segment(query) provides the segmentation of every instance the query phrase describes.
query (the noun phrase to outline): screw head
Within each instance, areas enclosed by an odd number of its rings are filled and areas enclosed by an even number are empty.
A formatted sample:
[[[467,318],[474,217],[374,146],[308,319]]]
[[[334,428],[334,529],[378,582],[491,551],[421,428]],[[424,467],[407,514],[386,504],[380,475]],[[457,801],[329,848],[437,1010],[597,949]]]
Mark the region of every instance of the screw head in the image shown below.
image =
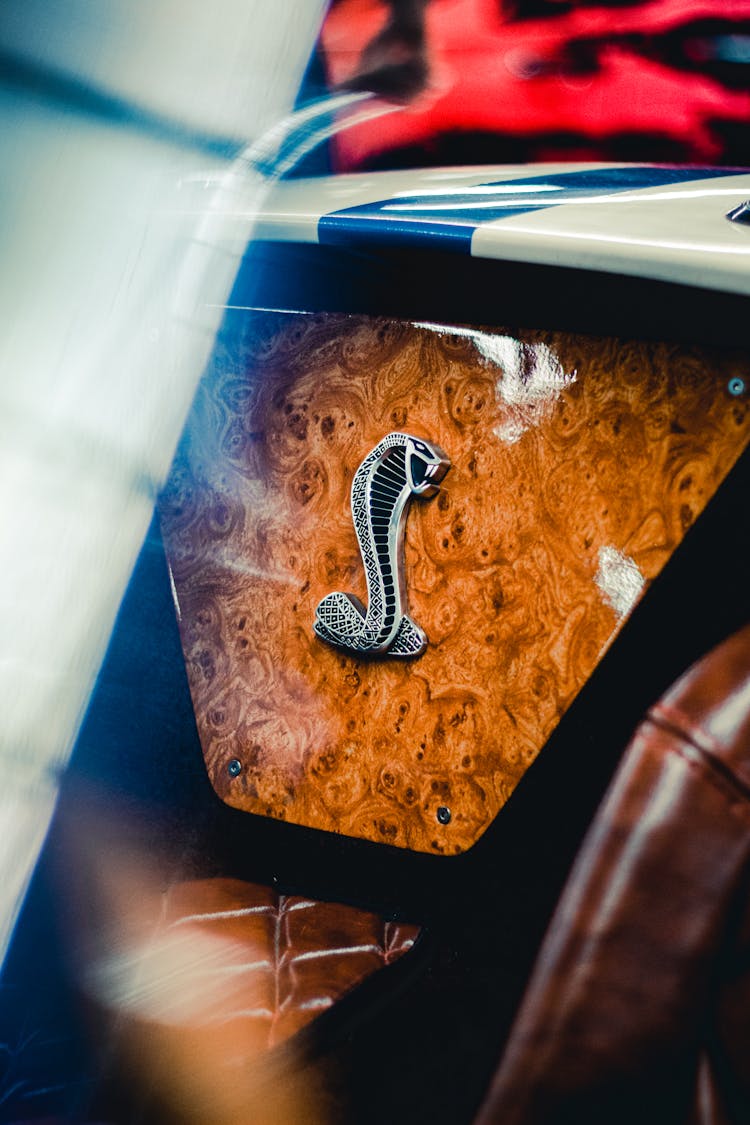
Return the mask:
[[[242,764],[238,759],[234,758],[229,761],[227,765],[227,771],[230,777],[235,778],[242,772]]]
[[[438,822],[443,825],[449,824],[452,818],[451,810],[446,806],[440,806],[437,810],[436,815]]]
[[[744,379],[738,376],[737,376],[730,379],[727,385],[728,392],[735,397],[741,396],[746,391],[746,384]]]

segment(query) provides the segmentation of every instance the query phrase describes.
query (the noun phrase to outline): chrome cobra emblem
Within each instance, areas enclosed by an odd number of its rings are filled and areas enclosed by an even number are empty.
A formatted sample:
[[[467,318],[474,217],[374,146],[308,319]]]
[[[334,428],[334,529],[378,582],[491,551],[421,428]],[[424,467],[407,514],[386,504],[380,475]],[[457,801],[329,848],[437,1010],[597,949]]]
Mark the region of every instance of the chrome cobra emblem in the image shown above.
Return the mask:
[[[408,503],[412,495],[421,498],[433,497],[450,466],[450,460],[438,446],[404,433],[395,432],[386,436],[361,463],[354,476],[351,493],[352,516],[365,570],[368,599],[367,610],[355,595],[335,591],[323,598],[317,606],[314,627],[317,636],[332,645],[360,656],[379,656],[416,657],[424,651],[428,641],[424,631],[408,616],[403,565],[403,537]]]

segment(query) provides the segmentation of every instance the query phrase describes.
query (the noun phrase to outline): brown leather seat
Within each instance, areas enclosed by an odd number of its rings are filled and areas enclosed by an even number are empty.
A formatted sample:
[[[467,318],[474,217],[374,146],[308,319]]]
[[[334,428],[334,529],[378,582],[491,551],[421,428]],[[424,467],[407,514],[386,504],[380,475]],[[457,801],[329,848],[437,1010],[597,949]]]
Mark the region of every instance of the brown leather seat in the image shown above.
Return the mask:
[[[115,1119],[228,1125],[247,1120],[276,1125],[325,1125],[324,1097],[304,1068],[313,1040],[299,1036],[365,981],[392,965],[412,948],[420,932],[417,926],[391,922],[376,914],[346,905],[286,895],[266,886],[227,877],[177,882],[160,895],[146,898],[146,909],[139,912],[140,887],[134,890],[135,903],[123,909],[123,894],[119,894],[119,925],[87,972],[87,989],[96,1002],[103,1038],[111,1038],[116,1062],[111,1078],[114,1091],[104,1093],[107,1113],[116,1105]],[[133,1106],[123,1108],[123,1101],[133,1097]]]
[[[750,1121],[750,907],[747,893],[750,852],[750,628],[746,628],[697,664],[652,709],[634,737],[609,792],[590,829],[549,928],[528,989],[477,1125],[612,1125],[619,1122],[697,1125],[742,1125]]]
[[[220,941],[224,956],[211,969],[214,995],[222,990],[221,975],[231,984],[221,1007],[223,1024],[235,1024],[238,1038],[250,1038],[261,1047],[273,1047],[288,1040],[375,973],[396,961],[412,948],[420,930],[417,926],[387,921],[379,915],[342,904],[284,895],[269,887],[229,878],[215,878],[175,884],[167,893],[162,925],[166,936],[188,930],[192,938]]]

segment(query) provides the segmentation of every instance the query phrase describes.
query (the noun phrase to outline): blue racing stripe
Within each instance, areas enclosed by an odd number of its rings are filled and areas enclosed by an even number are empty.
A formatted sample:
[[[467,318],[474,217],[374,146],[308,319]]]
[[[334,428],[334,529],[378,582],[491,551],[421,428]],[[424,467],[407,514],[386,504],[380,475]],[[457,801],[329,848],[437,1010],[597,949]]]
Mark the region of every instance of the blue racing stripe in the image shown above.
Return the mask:
[[[736,174],[736,169],[647,166],[630,166],[575,171],[510,180],[491,181],[466,189],[404,192],[395,197],[344,209],[322,216],[318,224],[318,241],[327,244],[362,243],[399,246],[445,245],[456,252],[470,253],[472,236],[478,225],[594,196],[664,186]]]

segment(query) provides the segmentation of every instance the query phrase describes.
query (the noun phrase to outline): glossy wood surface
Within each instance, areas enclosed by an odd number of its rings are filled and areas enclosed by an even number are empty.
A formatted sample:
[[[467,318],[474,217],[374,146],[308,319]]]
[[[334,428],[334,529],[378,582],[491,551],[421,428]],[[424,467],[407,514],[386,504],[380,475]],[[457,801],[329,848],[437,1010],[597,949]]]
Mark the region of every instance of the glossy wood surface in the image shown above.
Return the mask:
[[[748,394],[731,395],[729,381],[742,372],[736,360],[693,348],[548,333],[477,332],[354,317],[245,313],[240,345],[233,335],[218,343],[160,506],[199,733],[212,783],[225,802],[254,813],[433,854],[456,854],[470,847],[493,820],[591,673],[635,603],[681,541],[746,444],[750,431]],[[351,520],[349,493],[353,474],[365,455],[394,428],[439,443],[453,462],[436,498],[411,505],[404,541],[410,615],[427,631],[429,647],[417,661],[352,659],[314,637],[315,605],[334,589],[366,599],[363,569]]]

